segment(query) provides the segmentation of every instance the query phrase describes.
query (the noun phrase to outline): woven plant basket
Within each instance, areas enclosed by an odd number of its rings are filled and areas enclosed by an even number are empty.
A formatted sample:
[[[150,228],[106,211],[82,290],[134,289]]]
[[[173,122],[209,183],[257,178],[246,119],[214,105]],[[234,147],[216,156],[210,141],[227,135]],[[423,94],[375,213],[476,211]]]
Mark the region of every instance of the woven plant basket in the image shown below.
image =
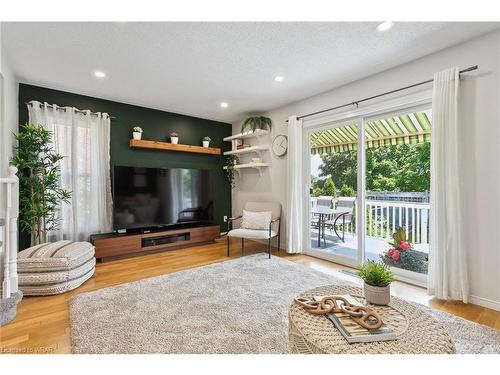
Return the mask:
[[[373,304],[378,305],[388,305],[390,302],[390,285],[383,287],[379,287],[370,285],[365,282],[364,285],[364,293],[366,301]]]

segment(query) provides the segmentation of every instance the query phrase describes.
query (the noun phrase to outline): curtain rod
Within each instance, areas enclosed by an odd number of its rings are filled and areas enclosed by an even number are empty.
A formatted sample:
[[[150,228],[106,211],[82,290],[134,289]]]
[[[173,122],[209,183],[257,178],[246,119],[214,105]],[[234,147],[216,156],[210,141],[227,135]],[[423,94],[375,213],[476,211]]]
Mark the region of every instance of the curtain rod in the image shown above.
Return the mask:
[[[78,113],[86,114],[88,112],[86,111],[76,109],[75,112]],[[66,107],[60,107],[58,106],[57,105],[56,110],[66,111]],[[93,112],[90,112],[90,115],[93,116],[98,116],[98,114]],[[47,104],[47,107],[54,108],[54,105],[50,104]],[[26,105],[29,106],[31,105],[32,107],[32,103],[30,102],[25,102]],[[111,119],[115,119],[117,118],[113,116],[109,116],[109,114],[108,113],[109,118]]]
[[[367,101],[384,96],[401,91],[429,83],[434,81],[432,79],[428,80],[417,83],[407,86],[389,91],[369,97],[334,107],[303,115],[297,117],[297,119],[301,119],[323,113],[342,108],[354,105],[354,106],[358,106],[360,102],[361,103]],[[460,74],[476,70],[478,69],[478,65],[475,65],[459,71],[459,75]]]

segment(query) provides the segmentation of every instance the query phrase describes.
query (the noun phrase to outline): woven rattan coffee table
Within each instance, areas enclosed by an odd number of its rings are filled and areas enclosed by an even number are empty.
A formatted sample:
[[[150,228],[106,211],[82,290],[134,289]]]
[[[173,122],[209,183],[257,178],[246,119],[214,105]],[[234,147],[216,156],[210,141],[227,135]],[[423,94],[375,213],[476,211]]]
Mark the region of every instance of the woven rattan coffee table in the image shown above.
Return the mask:
[[[291,352],[303,354],[401,354],[450,354],[455,353],[455,347],[447,333],[440,324],[415,305],[395,297],[391,297],[391,302],[389,306],[370,306],[380,314],[385,323],[395,330],[398,336],[397,340],[378,342],[349,344],[331,322],[324,316],[310,314],[297,304],[293,302],[289,310],[289,337]],[[340,294],[350,294],[357,297],[362,302],[363,291],[359,288],[347,286],[326,286],[310,290],[300,295],[303,297],[322,296]]]

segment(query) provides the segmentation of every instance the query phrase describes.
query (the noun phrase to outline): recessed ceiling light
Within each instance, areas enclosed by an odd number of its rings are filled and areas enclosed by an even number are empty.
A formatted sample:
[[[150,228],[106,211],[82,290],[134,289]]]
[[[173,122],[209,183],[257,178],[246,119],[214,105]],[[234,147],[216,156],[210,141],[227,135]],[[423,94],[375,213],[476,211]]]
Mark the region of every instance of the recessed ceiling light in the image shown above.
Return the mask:
[[[394,24],[392,21],[386,21],[381,23],[377,26],[377,30],[383,32],[381,31],[386,31],[392,28]]]
[[[100,78],[105,78],[106,76],[106,74],[104,72],[100,71],[95,71],[94,73],[95,77]]]
[[[284,77],[280,75],[277,76],[273,79],[277,82],[280,82],[284,80]]]
[[[228,107],[228,103],[226,102],[221,102],[220,105],[221,108],[227,108]]]

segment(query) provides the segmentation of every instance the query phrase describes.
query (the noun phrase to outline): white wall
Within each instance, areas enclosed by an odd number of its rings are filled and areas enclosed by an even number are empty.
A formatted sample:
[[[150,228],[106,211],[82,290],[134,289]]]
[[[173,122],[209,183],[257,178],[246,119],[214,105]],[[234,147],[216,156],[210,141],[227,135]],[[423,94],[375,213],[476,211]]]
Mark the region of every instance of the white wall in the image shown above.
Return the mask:
[[[500,248],[496,235],[500,227],[500,51],[500,30],[468,42],[439,52],[375,75],[273,111],[267,114],[273,121],[273,135],[287,133],[286,118],[291,115],[300,115],[316,111],[432,78],[433,73],[452,66],[463,68],[479,64],[479,70],[463,75],[461,104],[462,130],[462,155],[465,220],[468,230],[466,236],[469,251],[468,255],[472,302],[500,309]],[[245,200],[278,200],[284,205],[286,214],[286,159],[275,158],[271,153],[272,167],[261,177],[256,173],[245,173],[244,179],[240,179],[233,193],[233,213],[240,212]],[[234,132],[239,132],[239,124],[233,127]]]

